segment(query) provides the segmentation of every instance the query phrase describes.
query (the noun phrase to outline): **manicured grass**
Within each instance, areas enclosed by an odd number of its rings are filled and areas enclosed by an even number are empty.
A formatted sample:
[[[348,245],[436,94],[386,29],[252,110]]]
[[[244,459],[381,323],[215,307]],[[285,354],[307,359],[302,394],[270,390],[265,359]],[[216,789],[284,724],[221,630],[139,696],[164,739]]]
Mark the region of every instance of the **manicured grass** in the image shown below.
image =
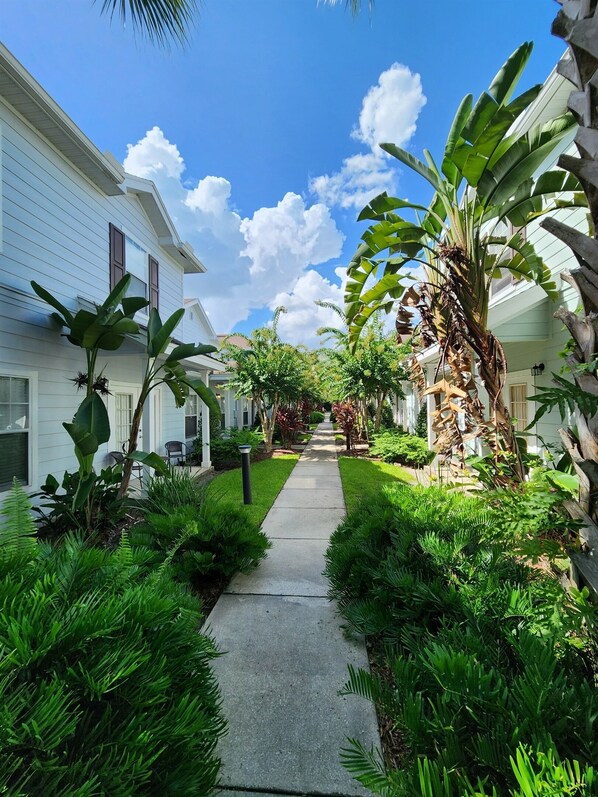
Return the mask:
[[[392,464],[372,460],[348,457],[339,457],[339,465],[347,511],[351,512],[363,498],[376,492],[384,485],[399,482],[408,483],[412,481],[410,474],[400,467]]]
[[[260,526],[299,458],[299,454],[286,454],[251,464],[252,504],[246,507],[253,521]],[[217,475],[210,483],[208,489],[208,494],[221,501],[236,506],[243,506],[242,473],[240,468]]]

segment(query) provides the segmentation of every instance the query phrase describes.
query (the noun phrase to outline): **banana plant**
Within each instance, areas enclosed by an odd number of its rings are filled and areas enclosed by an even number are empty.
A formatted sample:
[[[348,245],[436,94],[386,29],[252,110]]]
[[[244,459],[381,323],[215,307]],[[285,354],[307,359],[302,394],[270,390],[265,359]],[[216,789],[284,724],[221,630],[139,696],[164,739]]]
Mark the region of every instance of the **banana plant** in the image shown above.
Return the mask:
[[[81,388],[86,387],[86,396],[70,423],[62,423],[72,441],[79,468],[77,488],[73,495],[72,511],[84,509],[88,522],[92,516],[91,495],[96,479],[93,462],[99,447],[110,439],[110,427],[108,413],[101,396],[108,393],[105,378],[96,372],[97,358],[101,351],[115,351],[124,343],[126,336],[138,333],[140,329],[133,316],[148,304],[146,299],[139,297],[126,297],[131,278],[126,274],[114,288],[103,303],[95,306],[93,310],[81,309],[74,313],[64,306],[55,296],[35,282],[30,282],[34,292],[56,310],[51,315],[60,326],[67,329],[63,334],[70,343],[84,350],[86,361],[86,370],[72,379]]]
[[[369,318],[382,308],[388,312],[400,302],[398,331],[409,335],[416,315],[423,346],[439,344],[438,386],[449,370],[454,395],[465,394],[457,405],[448,394],[435,413],[434,424],[439,446],[446,454],[457,448],[464,458],[468,440],[482,435],[497,460],[508,460],[513,482],[521,482],[525,475],[519,446],[502,392],[506,373],[506,359],[500,342],[487,327],[492,280],[507,271],[517,280],[532,281],[540,286],[554,300],[558,293],[549,270],[522,231],[530,220],[560,207],[586,206],[577,178],[560,170],[548,171],[536,179],[537,170],[571,132],[575,121],[568,113],[532,130],[517,129],[515,123],[538,95],[542,86],[534,86],[518,96],[512,97],[532,50],[532,43],[524,43],[509,57],[488,88],[475,103],[471,94],[463,99],[453,121],[440,164],[424,149],[425,162],[390,142],[381,144],[382,149],[421,177],[435,193],[428,207],[382,194],[370,202],[358,219],[372,221],[349,267],[345,297],[351,342],[354,346]],[[477,370],[490,399],[490,418],[486,418],[475,380]],[[414,266],[424,275],[419,283],[410,271]],[[459,412],[466,422],[456,420]]]
[[[184,315],[184,309],[179,309],[163,322],[157,310],[151,309],[146,332],[146,363],[138,401],[133,414],[123,471],[123,476],[119,492],[121,497],[126,494],[129,485],[133,462],[139,462],[160,472],[167,472],[167,466],[156,453],[137,450],[137,442],[145,403],[151,392],[161,385],[165,385],[172,393],[177,407],[182,408],[190,392],[197,394],[213,413],[220,415],[220,406],[213,392],[201,379],[189,376],[181,363],[186,358],[216,352],[216,346],[190,343],[178,344],[168,351],[172,341],[172,335]]]

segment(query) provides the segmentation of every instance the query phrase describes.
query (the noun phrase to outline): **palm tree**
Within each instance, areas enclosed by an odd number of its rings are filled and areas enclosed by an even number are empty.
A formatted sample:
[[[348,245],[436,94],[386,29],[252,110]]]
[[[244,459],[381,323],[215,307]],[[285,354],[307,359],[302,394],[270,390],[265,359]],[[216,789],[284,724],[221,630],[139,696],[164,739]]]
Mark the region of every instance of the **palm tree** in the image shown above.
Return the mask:
[[[561,430],[562,439],[570,454],[581,485],[580,505],[585,515],[589,515],[594,523],[598,523],[598,425],[596,417],[598,406],[598,379],[596,369],[598,357],[598,247],[598,110],[594,95],[598,71],[595,43],[598,39],[598,8],[595,0],[580,2],[561,0],[562,7],[553,24],[553,33],[567,42],[570,56],[559,63],[558,70],[576,86],[576,91],[572,93],[569,104],[579,124],[575,141],[579,152],[579,158],[562,155],[558,165],[577,176],[587,196],[593,230],[593,238],[552,219],[546,219],[542,225],[573,249],[579,268],[561,276],[578,290],[583,311],[577,314],[562,306],[555,315],[567,326],[575,345],[568,353],[567,362],[575,382],[563,393],[566,384],[560,381],[561,389],[553,391],[555,405],[568,406],[575,411],[575,428]],[[594,540],[598,540],[598,530],[594,529]]]
[[[580,190],[577,178],[559,170],[551,171],[534,180],[534,173],[566,135],[575,122],[569,114],[526,132],[509,134],[513,124],[537,96],[542,86],[536,86],[513,98],[516,86],[532,51],[532,43],[525,43],[509,57],[490,85],[474,105],[472,95],[465,96],[452,123],[440,167],[426,150],[425,163],[393,144],[381,144],[383,149],[426,180],[435,193],[428,207],[382,195],[373,200],[358,217],[376,222],[361,236],[363,241],[350,265],[345,298],[351,338],[354,343],[371,314],[382,308],[389,310],[401,299],[398,331],[409,332],[415,307],[423,346],[439,344],[440,356],[437,383],[427,390],[444,398],[434,415],[434,426],[445,454],[456,447],[464,458],[469,438],[481,436],[493,452],[497,484],[523,480],[525,473],[515,430],[502,394],[507,368],[503,347],[487,326],[492,280],[508,270],[515,278],[537,282],[552,299],[557,292],[549,270],[521,232],[529,219],[553,209],[542,202],[547,195]],[[424,278],[419,286],[408,288],[409,277],[404,268],[413,263],[423,268]],[[486,418],[476,379],[478,373],[489,397],[490,417]],[[582,194],[574,193],[567,205],[586,204]],[[380,277],[373,287],[368,287],[371,275]]]
[[[197,9],[197,0],[102,0],[101,13],[108,14],[111,18],[117,13],[124,26],[129,20],[134,31],[140,33],[158,44],[165,44],[170,38],[181,42],[185,40]]]
[[[151,40],[159,44],[164,44],[171,39],[181,42],[185,41],[198,8],[198,0],[102,0],[101,13],[108,14],[111,18],[117,13],[123,24],[130,22],[134,31],[146,36]],[[346,7],[351,10],[354,15],[358,14],[362,5],[361,0],[346,0]],[[337,5],[340,0],[323,0],[326,4]],[[371,11],[374,0],[368,0],[368,5]]]

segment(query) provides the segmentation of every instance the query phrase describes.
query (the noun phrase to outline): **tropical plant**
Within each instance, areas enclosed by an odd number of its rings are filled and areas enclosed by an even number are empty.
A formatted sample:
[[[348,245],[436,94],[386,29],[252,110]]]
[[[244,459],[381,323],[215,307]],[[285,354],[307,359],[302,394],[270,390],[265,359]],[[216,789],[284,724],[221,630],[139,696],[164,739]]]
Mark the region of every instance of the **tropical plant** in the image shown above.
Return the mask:
[[[197,0],[102,0],[101,13],[110,15],[111,20],[117,11],[123,26],[130,20],[133,30],[140,33],[158,44],[164,44],[171,39],[181,42],[185,41],[194,16],[197,10]]]
[[[440,354],[436,383],[425,392],[438,394],[443,401],[432,415],[439,450],[465,456],[468,439],[482,435],[497,462],[508,462],[508,474],[497,467],[496,483],[521,482],[525,476],[518,441],[502,393],[506,372],[506,359],[500,342],[488,328],[488,312],[492,280],[507,271],[517,280],[535,281],[553,299],[557,292],[549,270],[521,231],[529,220],[553,209],[586,204],[577,179],[561,170],[549,170],[536,179],[534,173],[570,131],[574,121],[569,114],[530,130],[512,127],[540,92],[538,85],[513,98],[514,90],[532,51],[531,43],[525,43],[513,53],[475,104],[471,95],[465,96],[452,123],[440,166],[426,150],[424,162],[392,143],[380,144],[384,150],[423,178],[435,193],[428,207],[380,194],[358,216],[372,221],[349,267],[345,299],[351,339],[354,346],[370,316],[381,309],[390,310],[398,300],[402,301],[396,325],[399,333],[410,334],[414,308],[417,312],[420,344],[425,347],[438,343]],[[406,288],[412,278],[405,270],[409,264],[423,267],[424,279],[415,287]],[[488,419],[478,392],[477,375],[489,396],[490,415]],[[546,204],[545,199],[563,192],[571,198]],[[370,287],[371,276],[379,279]]]
[[[238,446],[245,445],[251,446],[250,455],[251,460],[255,457],[259,446],[262,442],[262,436],[259,432],[249,429],[239,429],[234,427],[225,430],[211,441],[211,461],[216,470],[241,466],[241,458]],[[192,451],[194,457],[200,457],[202,450],[202,439],[199,437],[194,440]]]
[[[598,151],[596,147],[598,124],[598,110],[594,101],[581,101],[592,96],[598,67],[593,43],[598,35],[598,19],[595,0],[579,3],[568,0],[560,0],[562,7],[553,24],[553,33],[567,42],[569,56],[561,60],[557,70],[574,84],[575,89],[570,98],[569,105],[579,126],[575,139],[579,157],[562,155],[557,164],[578,178],[587,197],[592,226],[592,238],[554,219],[545,219],[541,225],[568,245],[576,257],[578,269],[560,276],[577,290],[581,300],[582,312],[574,313],[562,306],[555,315],[565,324],[572,337],[573,345],[567,356],[567,363],[575,384],[564,384],[560,380],[555,389],[556,404],[574,406],[574,425],[560,432],[580,482],[579,504],[582,515],[597,536],[598,510],[598,427],[596,420],[598,389],[598,346],[597,342],[598,293],[596,287],[598,276],[598,254],[596,240],[598,225]],[[592,570],[591,566],[586,569],[586,578]]]
[[[225,730],[218,688],[209,663],[219,654],[211,638],[198,631],[201,617],[196,599],[171,580],[166,569],[147,577],[148,552],[133,550],[125,534],[115,551],[88,546],[80,537],[69,535],[59,547],[37,542],[31,535],[30,505],[17,488],[3,508],[4,522],[0,527],[0,697],[3,730],[0,736],[0,792],[16,796],[59,795],[66,797],[90,797],[97,794],[132,797],[142,794],[209,794],[217,782],[219,763],[214,747]]]
[[[404,398],[402,383],[409,378],[404,365],[411,350],[410,343],[402,344],[397,343],[396,335],[387,335],[377,317],[370,317],[367,329],[360,337],[356,345],[351,349],[347,317],[343,309],[331,302],[317,301],[318,305],[337,313],[342,327],[320,327],[316,333],[333,340],[336,346],[328,352],[329,369],[328,381],[334,385],[332,391],[337,399],[352,399],[359,407],[359,417],[362,436],[367,436],[368,403],[372,402],[374,406],[374,432],[379,431],[382,421],[382,417],[389,395]]]
[[[209,407],[211,414],[220,415],[220,405],[213,392],[200,377],[190,377],[180,361],[190,357],[216,352],[216,347],[210,345],[189,343],[177,344],[171,349],[172,334],[182,319],[185,312],[184,307],[176,311],[163,323],[158,312],[153,307],[150,311],[146,332],[146,360],[138,400],[133,412],[128,442],[126,446],[122,480],[119,490],[119,497],[124,496],[127,491],[134,461],[139,462],[160,472],[164,472],[166,463],[155,453],[136,450],[144,407],[150,392],[164,384],[173,395],[176,407],[180,408],[184,406],[191,390]]]
[[[373,443],[370,448],[370,456],[379,457],[386,462],[394,462],[404,465],[416,467],[422,467],[433,460],[435,453],[428,449],[427,442],[419,437],[392,430],[388,430],[377,434],[373,437]]]
[[[101,13],[107,14],[112,18],[117,11],[124,26],[130,20],[134,31],[138,32],[159,44],[163,44],[171,39],[181,42],[185,41],[197,10],[197,0],[102,0]],[[346,7],[350,9],[354,15],[358,14],[362,5],[361,0],[346,0]],[[324,0],[327,4],[336,5],[339,0]],[[368,7],[372,10],[374,0],[368,0]]]
[[[50,473],[36,495],[42,501],[33,509],[40,517],[40,533],[45,537],[57,537],[73,531],[93,532],[104,537],[119,527],[127,512],[126,500],[118,495],[122,479],[122,464],[116,464],[100,470],[95,476],[85,507],[73,507],[73,499],[79,489],[80,476],[78,472],[71,473],[66,470],[61,483]]]
[[[276,419],[276,424],[281,440],[283,447],[290,448],[296,443],[298,434],[304,427],[299,410],[292,406],[284,405],[277,410]]]
[[[357,425],[358,413],[354,404],[348,401],[334,403],[332,410],[334,414],[335,422],[345,436],[347,450],[351,450],[351,437]]]
[[[167,557],[170,569],[177,580],[197,586],[204,586],[211,581],[226,582],[237,572],[247,572],[258,565],[270,546],[266,536],[241,508],[236,508],[218,500],[213,490],[208,500],[206,487],[197,485],[188,474],[173,474],[166,477],[156,477],[149,482],[147,499],[141,506],[145,521],[133,527],[130,532],[131,543],[156,553],[155,564],[162,563]]]
[[[322,411],[315,410],[310,413],[309,418],[309,424],[318,424],[322,423],[325,419],[325,415]]]
[[[109,393],[104,375],[95,373],[99,351],[114,351],[120,348],[128,335],[138,334],[140,330],[133,316],[150,303],[145,298],[126,296],[132,276],[126,274],[117,284],[104,302],[93,310],[80,310],[74,315],[50,293],[36,283],[30,282],[35,293],[56,310],[51,316],[68,332],[64,335],[70,343],[83,349],[86,357],[87,371],[72,379],[79,388],[86,387],[86,397],[75,414],[72,423],[63,425],[73,440],[79,465],[79,476],[72,506],[73,512],[84,507],[87,516],[86,528],[90,528],[94,510],[91,499],[97,479],[94,469],[94,457],[102,443],[110,440],[110,425],[107,411],[101,396]],[[118,495],[121,499],[127,492],[134,460],[158,470],[164,470],[165,464],[156,453],[136,451],[144,404],[151,391],[164,383],[173,394],[177,408],[183,406],[191,389],[216,413],[220,414],[220,408],[214,395],[201,379],[189,377],[179,361],[184,358],[216,351],[216,347],[192,343],[175,345],[168,353],[172,334],[184,315],[184,309],[177,310],[163,324],[157,310],[151,308],[146,333],[146,363],[138,401],[134,411]]]
[[[128,335],[139,333],[139,327],[133,316],[149,304],[145,298],[126,296],[131,277],[126,274],[114,288],[103,303],[92,310],[82,309],[73,314],[52,294],[32,280],[31,285],[36,294],[56,310],[50,315],[61,327],[67,330],[64,335],[70,343],[82,349],[86,359],[86,371],[78,373],[72,380],[79,389],[85,389],[86,396],[74,415],[72,422],[62,424],[71,438],[79,465],[77,476],[74,480],[77,488],[71,492],[71,512],[75,515],[83,513],[84,521],[83,528],[90,528],[95,511],[93,499],[97,478],[94,468],[94,458],[101,445],[110,439],[110,427],[108,413],[102,397],[109,394],[107,380],[102,372],[97,373],[97,359],[101,351],[114,351],[120,348]]]
[[[379,495],[365,499],[334,532],[326,557],[331,597],[336,598],[352,632],[369,634],[376,666],[374,674],[350,668],[346,692],[375,701],[384,724],[402,741],[401,767],[383,765],[375,754],[353,741],[344,753],[345,764],[363,784],[379,794],[396,797],[479,794],[466,787],[490,788],[495,797],[516,794],[520,783],[510,759],[522,767],[517,750],[538,750],[555,764],[540,771],[537,778],[558,783],[560,759],[577,760],[580,773],[589,771],[598,754],[595,732],[585,726],[598,704],[598,692],[591,676],[591,652],[598,616],[585,597],[567,596],[557,581],[531,568],[506,551],[503,538],[496,531],[500,510],[488,505],[484,498],[436,488],[393,487],[384,487]]]
[[[235,375],[230,384],[237,392],[237,396],[251,397],[255,404],[261,425],[266,451],[271,452],[277,412],[282,403],[298,402],[305,392],[307,367],[306,359],[298,349],[281,341],[278,335],[277,328],[280,315],[287,310],[283,307],[278,307],[274,313],[272,325],[254,330],[250,337],[243,336],[247,343],[248,349],[232,343],[230,339],[225,339],[221,354],[228,361],[227,370]]]

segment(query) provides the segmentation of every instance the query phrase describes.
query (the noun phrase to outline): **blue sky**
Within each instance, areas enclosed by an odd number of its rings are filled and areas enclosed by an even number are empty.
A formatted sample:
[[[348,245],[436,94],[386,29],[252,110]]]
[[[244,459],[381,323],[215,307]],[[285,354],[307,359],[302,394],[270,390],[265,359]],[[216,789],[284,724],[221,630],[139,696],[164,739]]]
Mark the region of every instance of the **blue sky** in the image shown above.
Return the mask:
[[[190,279],[186,290],[203,301],[218,331],[249,330],[267,320],[278,303],[290,308],[279,329],[294,342],[315,343],[314,328],[332,320],[313,304],[314,297],[340,301],[342,271],[354,250],[363,227],[355,221],[362,199],[384,187],[418,202],[429,198],[422,184],[378,154],[377,141],[391,138],[419,155],[425,146],[437,154],[462,95],[481,91],[516,45],[531,38],[536,45],[521,87],[545,80],[564,48],[549,32],[557,6],[550,0],[435,0],[428,4],[394,0],[376,0],[374,12],[353,19],[340,2],[334,9],[311,0],[203,0],[198,20],[186,48],[159,49],[134,37],[131,31],[99,15],[101,0],[1,0],[0,34],[4,43],[102,151],[108,149],[131,170],[155,180],[183,237],[191,242],[210,272]]]

